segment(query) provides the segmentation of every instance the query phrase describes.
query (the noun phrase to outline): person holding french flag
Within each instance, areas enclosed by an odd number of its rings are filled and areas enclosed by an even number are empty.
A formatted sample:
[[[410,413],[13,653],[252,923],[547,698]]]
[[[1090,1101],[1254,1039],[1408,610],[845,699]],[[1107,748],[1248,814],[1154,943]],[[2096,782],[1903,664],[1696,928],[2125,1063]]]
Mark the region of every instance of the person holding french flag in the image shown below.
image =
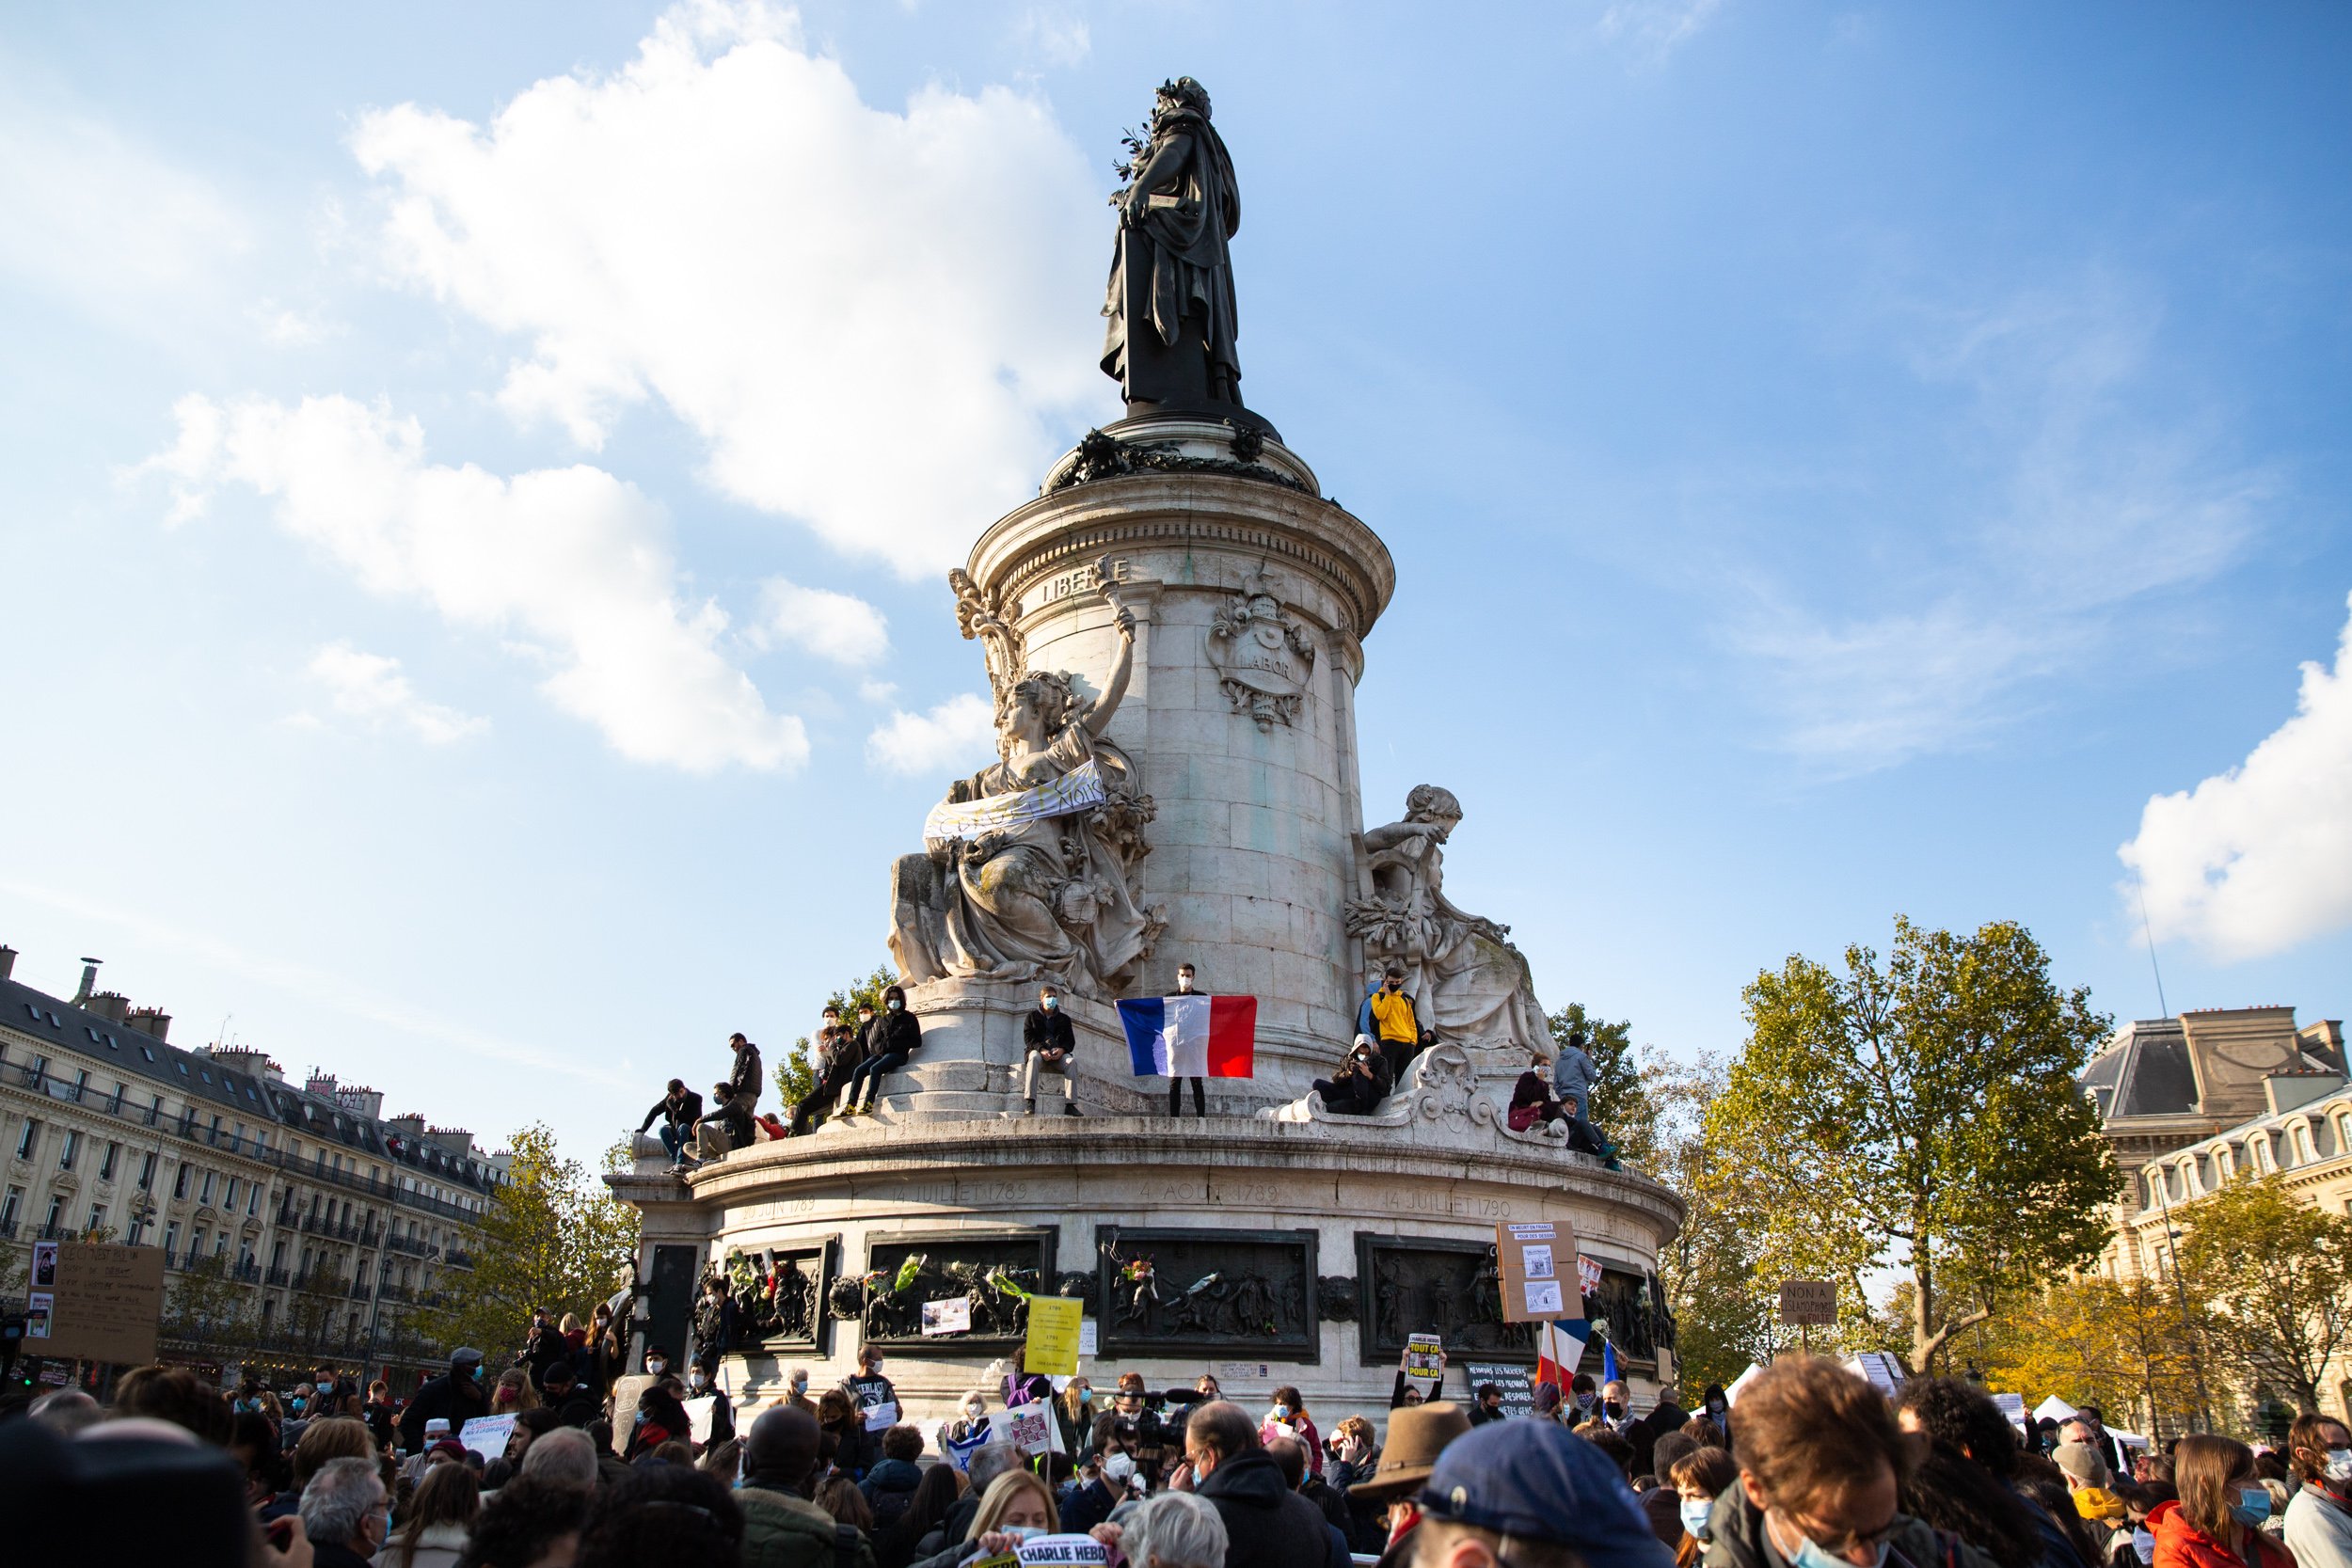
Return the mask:
[[[1130,1048],[1133,1069],[1136,1076],[1167,1076],[1170,1080],[1168,1116],[1180,1116],[1184,1081],[1190,1079],[1196,1116],[1205,1117],[1205,1077],[1248,1078],[1253,1076],[1256,998],[1249,996],[1212,996],[1195,991],[1195,967],[1189,961],[1179,966],[1176,994],[1160,998],[1120,1000],[1117,1005]]]

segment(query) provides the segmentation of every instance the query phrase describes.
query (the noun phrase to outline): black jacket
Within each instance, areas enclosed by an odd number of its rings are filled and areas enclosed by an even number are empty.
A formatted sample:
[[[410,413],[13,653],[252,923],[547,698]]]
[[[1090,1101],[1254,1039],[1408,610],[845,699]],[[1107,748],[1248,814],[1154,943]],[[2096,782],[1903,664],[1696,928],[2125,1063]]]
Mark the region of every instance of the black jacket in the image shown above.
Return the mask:
[[[755,1101],[762,1087],[760,1075],[761,1060],[759,1051],[755,1044],[748,1042],[735,1053],[735,1059],[726,1081],[737,1092],[739,1100],[746,1103]]]
[[[1226,1528],[1230,1544],[1225,1568],[1309,1568],[1318,1563],[1345,1568],[1348,1559],[1344,1543],[1315,1504],[1289,1488],[1277,1463],[1261,1449],[1222,1459],[1196,1488],[1197,1494],[1215,1507]]]
[[[748,1148],[756,1141],[753,1116],[739,1097],[705,1117],[706,1122],[723,1127],[727,1131],[732,1148]]]
[[[1037,1007],[1027,1015],[1023,1024],[1025,1053],[1054,1050],[1074,1054],[1074,1032],[1070,1019],[1058,1009],[1051,1012]]]
[[[460,1383],[453,1382],[452,1375],[447,1372],[421,1385],[400,1418],[402,1451],[410,1455],[422,1450],[426,1422],[435,1418],[446,1418],[450,1424],[450,1436],[456,1437],[467,1420],[489,1414],[489,1396],[478,1378]]]
[[[895,1012],[886,1010],[877,1014],[868,1029],[866,1041],[866,1058],[870,1059],[891,1054],[904,1053],[911,1056],[921,1045],[921,1025],[913,1014],[902,1008]]]
[[[1067,1533],[1086,1534],[1096,1525],[1104,1522],[1121,1497],[1099,1478],[1077,1489],[1059,1512],[1059,1529]]]
[[[576,1382],[572,1389],[561,1402],[553,1406],[559,1422],[564,1426],[584,1429],[602,1418],[602,1401],[585,1384]]]
[[[638,1130],[641,1133],[648,1130],[656,1119],[666,1119],[671,1126],[689,1129],[703,1113],[703,1099],[699,1093],[688,1090],[682,1099],[675,1101],[667,1094],[650,1109]]]

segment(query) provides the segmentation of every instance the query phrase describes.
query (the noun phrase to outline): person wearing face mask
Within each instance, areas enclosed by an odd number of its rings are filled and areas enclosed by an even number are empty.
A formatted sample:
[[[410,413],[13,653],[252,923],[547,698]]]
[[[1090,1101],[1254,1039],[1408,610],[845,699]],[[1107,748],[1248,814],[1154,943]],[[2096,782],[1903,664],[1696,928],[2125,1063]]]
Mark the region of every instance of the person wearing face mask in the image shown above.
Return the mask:
[[[1074,1051],[1074,1029],[1062,1007],[1058,987],[1049,982],[1040,987],[1038,1006],[1024,1020],[1025,1062],[1021,1080],[1025,1115],[1037,1114],[1037,1079],[1041,1071],[1059,1076],[1063,1085],[1065,1115],[1079,1115],[1074,1102],[1074,1077],[1070,1067]]]
[[[1196,972],[1193,963],[1184,962],[1177,967],[1176,994],[1184,995],[1201,994],[1196,991]],[[1181,1115],[1182,1093],[1186,1078],[1170,1076],[1168,1116],[1174,1117]],[[1189,1077],[1196,1117],[1205,1117],[1205,1085],[1202,1077]]]
[[[346,1457],[328,1461],[305,1486],[298,1511],[316,1568],[363,1568],[389,1537],[389,1496],[372,1460]]]
[[[690,1370],[688,1383],[690,1399],[708,1399],[712,1401],[712,1413],[707,1443],[713,1448],[737,1435],[731,1399],[716,1380],[712,1371],[697,1364]]]
[[[790,1407],[806,1411],[813,1415],[817,1407],[808,1395],[809,1372],[807,1368],[797,1366],[791,1369],[787,1393],[782,1402]]]
[[[2182,1438],[2173,1453],[2178,1501],[2159,1505],[2148,1517],[2155,1546],[2153,1568],[2297,1568],[2297,1559],[2261,1528],[2270,1514],[2271,1498],[2256,1476],[2252,1452],[2246,1445],[2221,1435],[2199,1434]]]
[[[1085,1468],[1083,1481],[1059,1506],[1060,1529],[1069,1533],[1086,1533],[1107,1519],[1112,1510],[1127,1498],[1129,1483],[1135,1472],[1132,1456],[1114,1450],[1099,1456]]]
[[[1270,1407],[1260,1427],[1261,1444],[1270,1443],[1276,1435],[1293,1435],[1304,1446],[1311,1474],[1321,1476],[1323,1467],[1323,1455],[1317,1428],[1305,1410],[1299,1389],[1284,1385],[1274,1391]]]
[[[844,1025],[838,1006],[830,1003],[822,1009],[820,1025],[814,1041],[816,1080],[811,1089],[792,1110],[791,1132],[803,1135],[814,1130],[832,1110],[862,1057],[861,1031]]]
[[[1629,1418],[1629,1389],[1621,1380],[1611,1380],[1602,1386],[1599,1392],[1599,1415],[1601,1419],[1613,1430],[1622,1430],[1628,1425]]]
[[[880,1346],[866,1343],[859,1352],[859,1371],[836,1386],[851,1404],[852,1417],[834,1459],[838,1467],[860,1479],[881,1457],[881,1433],[898,1420],[900,1408],[893,1383],[882,1372],[884,1357]]]
[[[884,1076],[905,1068],[921,1044],[921,1024],[906,1007],[904,990],[894,983],[882,992],[883,1009],[868,1029],[864,1047],[866,1058],[851,1074],[844,1096],[845,1103],[840,1113],[844,1118],[870,1114]]]
[[[1072,1378],[1054,1401],[1066,1449],[1073,1454],[1085,1448],[1092,1428],[1096,1411],[1090,1383],[1082,1373]]]
[[[438,1418],[446,1420],[450,1432],[461,1432],[466,1420],[489,1414],[489,1395],[481,1384],[482,1352],[470,1347],[461,1347],[452,1353],[450,1371],[421,1386],[403,1413],[399,1423],[403,1451],[411,1455],[423,1450],[426,1422]]]
[[[1683,1532],[1676,1556],[1677,1568],[1693,1568],[1700,1560],[1711,1533],[1709,1522],[1716,1499],[1737,1482],[1738,1465],[1729,1453],[1718,1448],[1697,1449],[1674,1461],[1668,1470],[1667,1481],[1677,1499],[1678,1519]]]
[[[1899,1512],[1900,1488],[1916,1461],[1915,1441],[1902,1433],[1886,1401],[1867,1382],[1825,1357],[1784,1354],[1753,1379],[1742,1396],[1739,1485],[1722,1494],[1710,1514],[1703,1561],[1708,1568],[1993,1568],[1993,1560],[1966,1542],[1943,1540],[1931,1527]]]
[[[2284,1513],[2284,1540],[2299,1568],[2352,1568],[2352,1427],[2330,1418],[2308,1414],[2297,1418],[2288,1433],[2289,1465],[2297,1484]]]
[[[989,1485],[973,1518],[961,1561],[1016,1552],[1022,1542],[1059,1530],[1057,1511],[1049,1487],[1034,1473],[1017,1469],[999,1474]]]

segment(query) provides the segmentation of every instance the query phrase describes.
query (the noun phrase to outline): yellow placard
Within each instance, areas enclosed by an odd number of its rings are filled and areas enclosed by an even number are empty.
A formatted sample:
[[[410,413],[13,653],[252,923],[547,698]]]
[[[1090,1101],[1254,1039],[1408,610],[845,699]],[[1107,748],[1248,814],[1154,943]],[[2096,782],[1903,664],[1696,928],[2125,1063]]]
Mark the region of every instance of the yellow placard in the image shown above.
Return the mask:
[[[1028,1300],[1027,1331],[1024,1367],[1027,1372],[1053,1376],[1073,1376],[1078,1369],[1078,1352],[1085,1302],[1077,1298],[1033,1295]]]

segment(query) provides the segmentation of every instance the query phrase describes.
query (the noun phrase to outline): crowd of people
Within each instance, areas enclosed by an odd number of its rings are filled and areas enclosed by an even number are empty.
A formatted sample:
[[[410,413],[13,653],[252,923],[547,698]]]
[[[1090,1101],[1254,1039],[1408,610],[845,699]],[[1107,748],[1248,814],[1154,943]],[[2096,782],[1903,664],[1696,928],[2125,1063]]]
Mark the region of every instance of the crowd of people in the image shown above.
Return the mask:
[[[922,1045],[922,1029],[898,985],[883,989],[881,1010],[860,1002],[851,1025],[837,1004],[827,1004],[810,1048],[813,1083],[783,1117],[760,1113],[759,1049],[739,1032],[730,1037],[733,1061],[726,1078],[714,1084],[709,1101],[676,1078],[640,1121],[639,1135],[655,1129],[676,1176],[741,1148],[815,1132],[829,1120],[870,1115],[885,1077],[907,1067]],[[1373,1116],[1402,1085],[1410,1062],[1438,1038],[1421,1019],[1402,969],[1389,966],[1368,985],[1359,1013],[1359,1031],[1330,1078],[1314,1081],[1311,1091],[1330,1112],[1344,1116]],[[1515,1085],[1506,1122],[1515,1132],[1556,1125],[1566,1147],[1617,1166],[1615,1150],[1589,1117],[1597,1072],[1580,1028],[1547,1054],[1536,1051]],[[1025,1116],[1037,1115],[1041,1078],[1058,1080],[1062,1114],[1078,1117],[1074,1066],[1079,1044],[1059,987],[1048,981],[1023,1022],[1024,1058],[1018,1078]],[[1205,1085],[1198,1076],[1169,1078],[1168,1116],[1178,1117],[1188,1082],[1196,1116],[1206,1116]],[[1196,969],[1186,962],[1177,970],[1178,993],[1195,994]]]
[[[1507,1414],[1500,1388],[1481,1386],[1469,1402],[1398,1401],[1381,1428],[1353,1413],[1322,1431],[1296,1386],[1277,1387],[1254,1414],[1205,1375],[1187,1389],[1152,1390],[1132,1371],[1102,1401],[1085,1375],[1056,1384],[1013,1359],[930,1433],[903,1420],[880,1352],[868,1346],[854,1374],[812,1399],[804,1368],[757,1408],[733,1412],[699,1364],[675,1376],[664,1350],[648,1349],[628,1410],[610,1332],[536,1316],[522,1356],[492,1382],[470,1349],[403,1403],[327,1369],[284,1391],[248,1384],[226,1395],[187,1369],[142,1367],[119,1378],[107,1406],[71,1387],[0,1409],[0,1486],[18,1561],[343,1568],[978,1568],[1045,1534],[1090,1536],[1113,1568],[1342,1568],[1353,1559],[1408,1568],[2352,1568],[2352,1431],[2332,1418],[2301,1417],[2278,1453],[2212,1434],[2126,1451],[2090,1407],[2065,1423],[2015,1428],[1981,1388],[1951,1377],[1914,1379],[1892,1400],[1834,1360],[1790,1354],[1745,1381],[1736,1406],[1715,1386],[1690,1414],[1669,1395],[1638,1415],[1623,1382],[1540,1384],[1532,1415]],[[1033,1405],[1051,1413],[1052,1452],[1009,1440],[1018,1423],[998,1416]],[[472,1415],[514,1414],[497,1453],[456,1440]]]

